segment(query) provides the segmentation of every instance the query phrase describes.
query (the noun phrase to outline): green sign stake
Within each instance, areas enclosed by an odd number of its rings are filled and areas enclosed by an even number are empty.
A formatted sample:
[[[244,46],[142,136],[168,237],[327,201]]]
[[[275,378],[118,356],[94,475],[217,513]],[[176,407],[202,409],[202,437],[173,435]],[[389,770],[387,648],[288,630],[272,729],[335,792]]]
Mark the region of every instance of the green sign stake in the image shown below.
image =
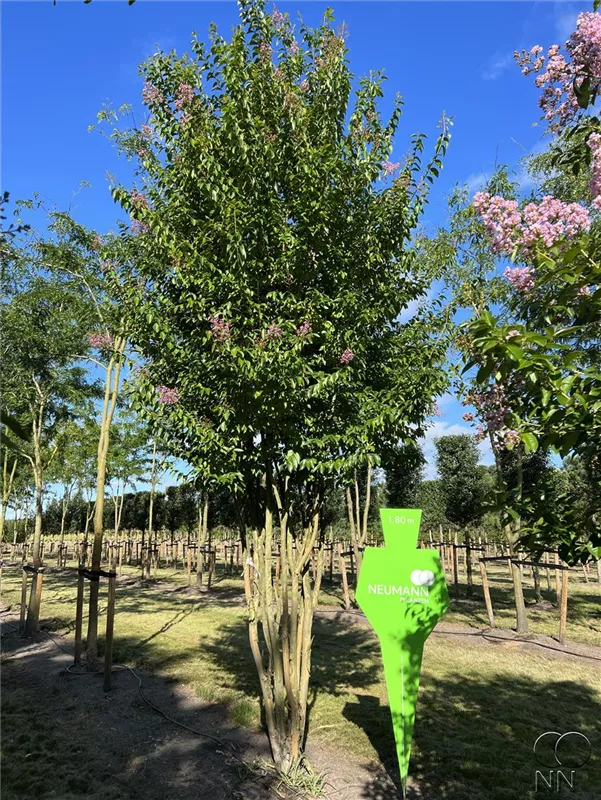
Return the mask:
[[[364,553],[356,595],[356,600],[380,639],[386,681],[396,743],[403,794],[405,793],[420,676],[423,648],[425,641],[449,606],[449,597],[438,552],[428,549],[416,550],[422,511],[413,509],[380,509],[385,547],[367,547]]]

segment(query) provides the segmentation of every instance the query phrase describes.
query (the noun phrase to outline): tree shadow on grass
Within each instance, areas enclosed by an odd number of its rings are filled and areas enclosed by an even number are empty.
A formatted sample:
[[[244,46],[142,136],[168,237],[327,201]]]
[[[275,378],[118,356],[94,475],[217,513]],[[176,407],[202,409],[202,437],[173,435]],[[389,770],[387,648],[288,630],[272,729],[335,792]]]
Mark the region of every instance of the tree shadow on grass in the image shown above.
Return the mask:
[[[547,731],[579,731],[590,738],[593,754],[584,768],[576,770],[573,791],[568,795],[575,800],[595,800],[601,785],[601,737],[599,731],[601,703],[590,687],[569,681],[532,681],[499,673],[490,677],[455,675],[440,679],[425,675],[418,703],[406,798],[469,800],[524,800],[535,796],[535,770],[541,768],[547,780],[549,770],[540,767],[532,751],[537,737]],[[343,714],[365,731],[391,777],[397,774],[389,708],[379,705],[377,698],[367,698],[346,705]],[[362,796],[371,800],[391,800],[401,795],[383,788],[378,776],[365,787]],[[539,790],[536,797],[546,794]]]

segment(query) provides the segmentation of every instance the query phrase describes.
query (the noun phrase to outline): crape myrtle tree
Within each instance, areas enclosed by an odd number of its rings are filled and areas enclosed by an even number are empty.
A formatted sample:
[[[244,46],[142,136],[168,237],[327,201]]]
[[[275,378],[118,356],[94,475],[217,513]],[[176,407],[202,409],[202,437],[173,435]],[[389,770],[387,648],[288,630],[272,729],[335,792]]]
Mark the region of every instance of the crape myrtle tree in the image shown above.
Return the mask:
[[[538,554],[550,546],[558,546],[561,558],[572,564],[601,556],[601,393],[600,368],[601,290],[599,256],[601,226],[598,214],[601,207],[601,123],[593,108],[601,86],[601,14],[580,13],[576,29],[563,48],[554,44],[544,56],[540,45],[516,56],[525,73],[535,73],[544,117],[555,136],[546,164],[555,173],[550,183],[560,196],[547,194],[542,199],[525,204],[511,197],[480,193],[473,202],[488,232],[493,252],[510,257],[514,263],[505,274],[512,291],[507,309],[495,316],[487,308],[473,318],[466,327],[472,353],[466,369],[477,368],[476,382],[482,386],[495,386],[495,424],[510,448],[526,453],[553,447],[560,455],[577,457],[587,464],[593,491],[584,518],[567,495],[550,503],[545,484],[524,491],[520,478],[511,513],[518,521],[525,511],[531,520],[521,528],[521,543]],[[482,393],[484,402],[490,401],[490,387]]]
[[[390,120],[383,122],[378,107],[383,78],[378,72],[360,81],[351,105],[351,81],[343,30],[334,31],[330,11],[316,30],[300,24],[298,37],[283,13],[266,14],[262,2],[240,3],[241,23],[226,42],[212,26],[208,49],[194,37],[191,57],[157,53],[141,67],[149,118],[141,128],[114,133],[118,146],[138,159],[138,186],[132,191],[114,185],[113,196],[131,216],[133,224],[105,247],[110,277],[128,323],[128,335],[147,361],[138,376],[138,407],[161,432],[174,457],[185,456],[201,481],[228,486],[235,498],[244,554],[244,579],[251,649],[259,677],[267,728],[276,768],[285,774],[302,758],[306,729],[313,618],[322,574],[323,527],[319,520],[326,493],[334,482],[344,485],[358,467],[377,463],[379,452],[421,426],[433,399],[443,388],[443,334],[426,311],[401,324],[399,313],[428,289],[411,248],[411,237],[449,141],[446,121],[429,163],[422,167],[424,136],[415,136],[403,164],[389,161],[402,106],[397,97]],[[273,571],[272,550],[280,546],[280,571]]]

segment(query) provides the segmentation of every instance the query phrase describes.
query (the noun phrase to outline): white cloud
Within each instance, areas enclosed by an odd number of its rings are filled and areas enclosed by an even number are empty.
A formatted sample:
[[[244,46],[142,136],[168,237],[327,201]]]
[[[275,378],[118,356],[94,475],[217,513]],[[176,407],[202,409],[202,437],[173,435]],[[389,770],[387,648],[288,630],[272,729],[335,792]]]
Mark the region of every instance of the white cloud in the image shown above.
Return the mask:
[[[436,458],[435,439],[449,435],[473,434],[474,430],[472,427],[457,423],[449,423],[437,421],[430,427],[421,443],[426,461],[425,479],[429,480],[437,478],[436,467]],[[481,455],[481,463],[489,465],[493,463],[493,458],[488,439],[478,445]]]
[[[480,189],[491,179],[491,172],[482,171],[477,173],[473,173],[468,176],[465,182],[470,193],[475,192]]]
[[[502,54],[497,51],[489,60],[486,66],[481,70],[480,75],[481,79],[487,81],[496,80],[514,63],[513,54],[511,53]]]
[[[583,9],[577,9],[572,5],[565,2],[556,2],[554,5],[554,19],[555,29],[560,40],[558,44],[564,44],[571,34],[576,28],[576,23],[578,15]],[[588,7],[583,10],[590,10]]]

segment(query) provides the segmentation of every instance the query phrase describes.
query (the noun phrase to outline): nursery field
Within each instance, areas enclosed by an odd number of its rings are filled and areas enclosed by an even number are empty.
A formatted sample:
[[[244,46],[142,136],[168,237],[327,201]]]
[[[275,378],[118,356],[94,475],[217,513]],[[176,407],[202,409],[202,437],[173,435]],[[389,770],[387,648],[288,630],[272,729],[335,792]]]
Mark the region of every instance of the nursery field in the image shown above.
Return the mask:
[[[261,730],[258,681],[250,653],[242,585],[238,578],[218,574],[210,594],[187,588],[182,573],[160,568],[156,580],[140,582],[139,571],[126,567],[117,584],[114,663],[131,666],[135,672],[115,671],[112,692],[105,694],[98,676],[69,674],[66,670],[72,662],[76,583],[74,570],[48,570],[45,577],[40,632],[36,645],[21,642],[14,627],[19,611],[20,569],[5,566],[2,585],[3,625],[3,797],[122,798],[272,797],[391,798],[400,797],[393,736],[377,639],[358,611],[343,612],[339,585],[325,583],[315,621],[307,756],[316,773],[313,789],[300,794],[291,777],[284,783],[269,770],[269,746]],[[593,800],[601,783],[601,758],[596,744],[601,713],[601,646],[601,585],[579,578],[571,580],[566,654],[554,639],[557,613],[549,601],[534,608],[526,588],[532,635],[530,643],[515,640],[508,584],[500,568],[489,577],[498,627],[483,639],[486,616],[476,585],[473,599],[453,599],[451,609],[426,644],[407,798],[533,798],[536,763],[531,749],[537,737],[548,730],[579,731],[590,738],[594,752],[586,765],[577,771],[571,797]],[[220,740],[205,739],[168,721],[146,705],[138,693],[138,675],[146,698],[175,720]]]

